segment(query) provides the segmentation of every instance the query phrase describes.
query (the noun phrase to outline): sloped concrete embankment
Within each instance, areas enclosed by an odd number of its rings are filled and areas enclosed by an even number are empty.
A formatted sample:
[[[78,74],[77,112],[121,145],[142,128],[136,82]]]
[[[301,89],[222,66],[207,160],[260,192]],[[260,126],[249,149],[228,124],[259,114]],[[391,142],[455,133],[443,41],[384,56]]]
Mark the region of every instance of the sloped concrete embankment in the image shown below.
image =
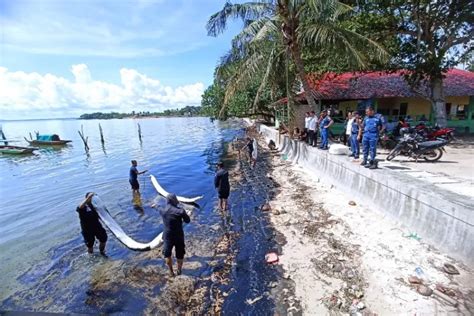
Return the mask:
[[[279,135],[278,130],[259,124],[258,129],[265,137],[267,141],[273,140],[283,155],[293,162],[298,164],[318,178],[336,187],[391,217],[423,237],[426,241],[454,258],[461,260],[470,267],[474,267],[474,199],[439,188],[427,182],[417,180],[387,168],[383,168],[376,170],[370,170],[350,161],[347,157],[331,155],[326,151],[322,151],[308,146],[302,142],[292,140],[285,136]]]

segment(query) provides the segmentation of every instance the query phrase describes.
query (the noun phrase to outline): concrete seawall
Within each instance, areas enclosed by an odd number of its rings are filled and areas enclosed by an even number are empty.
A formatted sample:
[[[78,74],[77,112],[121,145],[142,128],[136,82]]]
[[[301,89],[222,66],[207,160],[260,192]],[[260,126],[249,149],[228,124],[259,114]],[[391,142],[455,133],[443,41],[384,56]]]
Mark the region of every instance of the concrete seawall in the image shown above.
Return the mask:
[[[415,232],[427,242],[451,256],[464,262],[470,267],[474,267],[474,198],[462,195],[435,186],[430,183],[409,177],[388,167],[382,167],[377,170],[369,170],[343,156],[332,155],[327,152],[308,146],[303,142],[292,140],[285,136],[279,135],[278,131],[264,125],[257,125],[260,132],[268,140],[273,140],[283,155],[287,155],[288,159],[301,166],[317,178],[322,180],[353,196],[357,200],[370,205],[406,226],[410,230]]]

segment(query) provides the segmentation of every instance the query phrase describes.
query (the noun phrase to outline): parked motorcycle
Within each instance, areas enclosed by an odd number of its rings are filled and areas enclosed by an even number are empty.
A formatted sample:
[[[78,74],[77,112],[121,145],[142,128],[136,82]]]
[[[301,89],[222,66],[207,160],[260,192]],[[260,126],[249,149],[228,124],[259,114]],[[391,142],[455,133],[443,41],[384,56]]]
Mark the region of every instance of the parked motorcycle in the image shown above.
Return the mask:
[[[419,123],[415,128],[417,132],[423,135],[428,140],[446,139],[449,142],[453,140],[454,138],[454,133],[455,129],[453,128],[441,128],[437,126],[431,128],[422,123]]]
[[[390,150],[394,148],[397,145],[398,139],[394,134],[389,132],[382,133],[379,139],[379,143],[381,147],[381,148]]]
[[[442,140],[424,141],[418,134],[414,133],[407,133],[403,135],[403,136],[395,147],[389,154],[386,159],[390,161],[399,155],[404,155],[415,159],[416,162],[418,159],[423,158],[424,160],[432,162],[437,161],[442,157],[444,151],[444,146],[448,145],[448,140]]]

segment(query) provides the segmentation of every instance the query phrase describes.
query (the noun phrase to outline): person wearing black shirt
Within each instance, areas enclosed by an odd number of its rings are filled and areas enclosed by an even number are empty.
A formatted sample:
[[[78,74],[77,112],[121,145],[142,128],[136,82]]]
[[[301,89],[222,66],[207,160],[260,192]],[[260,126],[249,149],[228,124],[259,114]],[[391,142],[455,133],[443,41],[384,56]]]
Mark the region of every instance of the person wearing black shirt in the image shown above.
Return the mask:
[[[167,195],[167,205],[160,211],[163,221],[164,228],[163,235],[163,240],[164,244],[163,249],[163,253],[167,265],[168,265],[171,276],[174,276],[173,265],[171,256],[173,247],[175,248],[175,253],[177,260],[177,274],[180,275],[182,270],[183,263],[185,252],[184,232],[182,227],[183,223],[189,223],[190,219],[186,211],[178,206],[178,200],[175,194],[171,193]]]
[[[84,201],[77,207],[76,211],[78,212],[82,231],[82,234],[89,253],[93,253],[93,247],[95,242],[95,238],[99,240],[99,247],[100,253],[104,256],[106,256],[105,252],[105,248],[107,239],[107,234],[105,230],[101,224],[99,220],[99,216],[95,208],[92,204],[92,198],[95,194],[91,192],[88,192],[85,197]]]
[[[131,186],[134,193],[139,193],[139,188],[138,175],[143,174],[147,172],[147,170],[140,172],[137,169],[137,165],[138,165],[136,160],[131,160],[131,163],[132,165],[129,172],[129,182]]]
[[[214,181],[215,187],[217,190],[219,198],[219,206],[220,210],[225,211],[227,210],[227,200],[229,196],[230,192],[230,186],[228,176],[228,171],[224,169],[224,165],[221,161],[217,165],[217,170]]]

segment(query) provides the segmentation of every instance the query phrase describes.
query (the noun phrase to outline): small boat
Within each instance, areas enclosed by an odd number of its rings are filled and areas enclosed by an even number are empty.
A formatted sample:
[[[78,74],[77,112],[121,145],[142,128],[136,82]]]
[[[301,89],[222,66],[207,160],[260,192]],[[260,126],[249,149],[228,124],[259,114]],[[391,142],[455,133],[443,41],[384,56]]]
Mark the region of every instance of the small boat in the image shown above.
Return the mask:
[[[34,150],[38,150],[38,148],[32,147],[11,146],[9,145],[0,145],[0,153],[3,154],[19,155],[26,154],[32,154]]]
[[[40,135],[36,134],[36,140],[30,139],[32,140],[28,140],[25,136],[25,140],[31,145],[47,145],[51,146],[64,145],[73,141],[69,140],[61,140],[58,135],[54,134],[50,135]]]

